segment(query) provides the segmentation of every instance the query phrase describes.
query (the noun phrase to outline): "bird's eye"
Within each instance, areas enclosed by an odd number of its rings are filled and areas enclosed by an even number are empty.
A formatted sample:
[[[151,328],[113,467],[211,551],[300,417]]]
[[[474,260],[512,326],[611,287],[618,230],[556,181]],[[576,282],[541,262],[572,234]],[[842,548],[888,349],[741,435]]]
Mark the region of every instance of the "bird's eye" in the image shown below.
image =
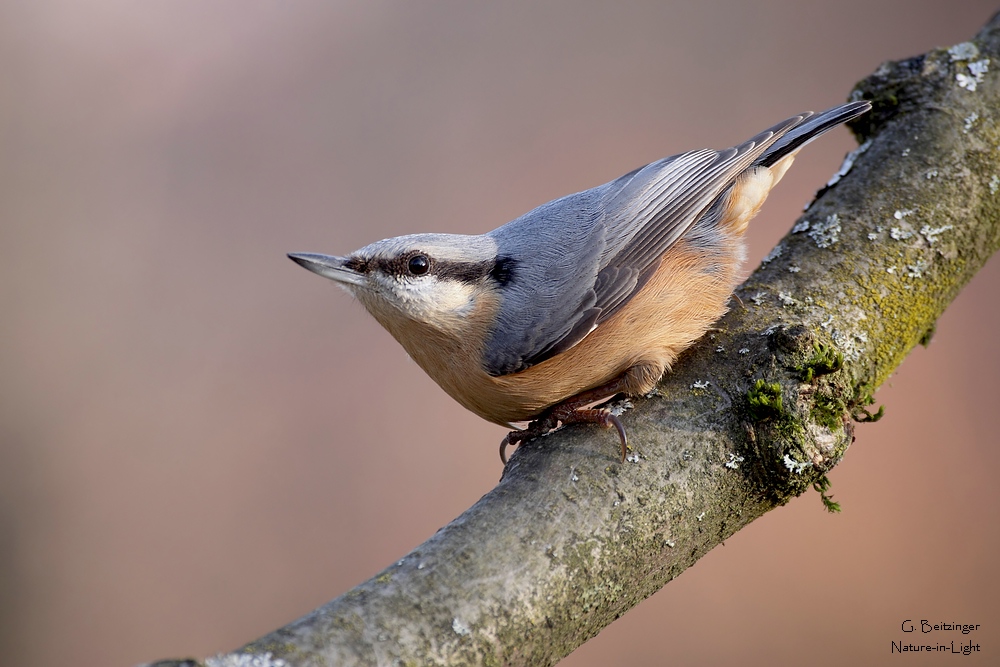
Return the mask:
[[[426,255],[419,254],[410,258],[407,265],[409,274],[417,276],[426,274],[430,267],[430,261]]]

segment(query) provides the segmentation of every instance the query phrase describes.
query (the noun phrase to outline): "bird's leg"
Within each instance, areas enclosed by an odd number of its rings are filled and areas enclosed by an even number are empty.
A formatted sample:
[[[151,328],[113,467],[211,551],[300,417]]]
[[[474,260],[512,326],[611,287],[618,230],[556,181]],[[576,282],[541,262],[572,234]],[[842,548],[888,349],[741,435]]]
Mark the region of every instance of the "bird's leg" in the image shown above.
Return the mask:
[[[510,445],[518,446],[523,442],[541,436],[554,429],[558,426],[559,420],[552,417],[552,409],[549,409],[536,419],[530,422],[526,428],[521,430],[513,430],[508,433],[500,443],[499,453],[502,462],[505,466],[507,462],[506,450]]]
[[[623,463],[627,452],[627,434],[620,420],[607,408],[587,408],[583,407],[632,389],[628,376],[624,375],[606,384],[580,393],[550,408],[530,423],[526,429],[511,431],[500,444],[500,456],[505,466],[507,461],[506,454],[507,447],[541,436],[555,428],[561,423],[565,425],[576,423],[595,423],[607,428],[614,426],[619,435],[621,447],[621,459]]]

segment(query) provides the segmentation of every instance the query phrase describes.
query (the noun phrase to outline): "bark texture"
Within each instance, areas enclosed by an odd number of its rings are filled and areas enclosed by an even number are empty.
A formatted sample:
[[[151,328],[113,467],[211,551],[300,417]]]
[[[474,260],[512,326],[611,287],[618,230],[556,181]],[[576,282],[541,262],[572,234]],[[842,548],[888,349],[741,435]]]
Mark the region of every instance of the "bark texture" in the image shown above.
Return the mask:
[[[872,392],[930,331],[947,305],[1000,245],[1000,18],[995,17],[971,42],[882,66],[855,88],[851,97],[871,99],[875,109],[852,127],[862,143],[847,174],[827,187],[743,287],[718,329],[687,352],[651,396],[637,400],[623,416],[632,446],[628,460],[620,464],[615,434],[591,427],[571,427],[524,445],[512,457],[497,488],[398,563],[308,615],[230,654],[204,661],[166,661],[157,665],[550,665],[559,660],[748,523],[818,483],[844,455],[853,438],[854,420],[866,420]]]

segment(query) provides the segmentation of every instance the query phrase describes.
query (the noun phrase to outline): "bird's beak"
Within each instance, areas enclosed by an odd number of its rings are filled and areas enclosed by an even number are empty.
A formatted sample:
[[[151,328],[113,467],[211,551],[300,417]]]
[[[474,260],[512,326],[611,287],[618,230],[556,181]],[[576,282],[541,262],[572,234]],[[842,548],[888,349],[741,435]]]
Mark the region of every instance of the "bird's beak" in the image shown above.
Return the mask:
[[[288,257],[301,266],[315,273],[341,284],[355,286],[361,286],[364,282],[364,276],[356,271],[346,266],[348,258],[309,253],[289,253]]]

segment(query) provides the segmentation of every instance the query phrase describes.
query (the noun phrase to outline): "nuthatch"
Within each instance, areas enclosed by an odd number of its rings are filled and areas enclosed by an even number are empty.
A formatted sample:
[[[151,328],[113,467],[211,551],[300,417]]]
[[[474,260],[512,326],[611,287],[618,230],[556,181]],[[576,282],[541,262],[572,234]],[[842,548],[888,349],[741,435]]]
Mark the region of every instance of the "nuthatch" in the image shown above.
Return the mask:
[[[808,112],[791,117],[734,148],[693,150],[648,164],[604,185],[554,200],[484,235],[418,234],[380,240],[344,257],[295,253],[288,256],[305,268],[333,280],[353,294],[447,393],[474,413],[496,424],[532,421],[526,430],[512,431],[501,443],[502,460],[507,446],[541,434],[562,423],[589,422],[618,428],[624,460],[627,443],[624,427],[609,410],[586,407],[619,393],[642,395],[652,390],[666,369],[725,312],[745,256],[743,233],[802,146],[826,131],[870,110],[870,103],[861,100],[815,114]]]

